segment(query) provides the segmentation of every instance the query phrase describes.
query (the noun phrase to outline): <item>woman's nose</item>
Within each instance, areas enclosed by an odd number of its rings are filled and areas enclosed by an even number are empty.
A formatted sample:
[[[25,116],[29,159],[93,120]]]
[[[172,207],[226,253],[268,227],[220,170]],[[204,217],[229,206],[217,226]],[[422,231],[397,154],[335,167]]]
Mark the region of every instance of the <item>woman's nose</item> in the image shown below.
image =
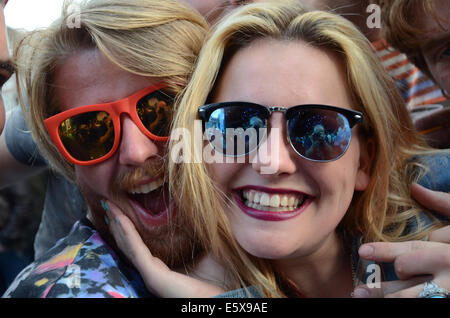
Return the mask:
[[[261,174],[277,174],[275,175],[291,174],[296,171],[296,165],[294,159],[295,155],[289,142],[286,136],[286,121],[283,114],[279,113],[273,113],[270,119],[270,129],[268,129],[268,134],[264,141],[259,145],[257,154],[252,161],[252,167]]]

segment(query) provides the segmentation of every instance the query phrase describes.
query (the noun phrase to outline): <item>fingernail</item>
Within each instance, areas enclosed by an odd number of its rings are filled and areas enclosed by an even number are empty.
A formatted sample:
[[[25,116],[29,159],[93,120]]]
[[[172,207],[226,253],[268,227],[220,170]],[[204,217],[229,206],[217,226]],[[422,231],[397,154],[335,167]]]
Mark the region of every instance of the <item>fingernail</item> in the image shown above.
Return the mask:
[[[107,212],[111,212],[110,208],[107,203],[103,200],[100,201],[100,202],[103,209]]]
[[[357,288],[355,289],[353,294],[354,298],[368,298],[369,296],[369,294],[367,290],[363,288]]]
[[[109,226],[109,219],[105,213],[104,218],[104,220],[107,226],[108,224]]]
[[[359,251],[359,255],[364,258],[368,258],[373,254],[374,250],[374,248],[372,246],[368,245],[364,245],[360,247]]]

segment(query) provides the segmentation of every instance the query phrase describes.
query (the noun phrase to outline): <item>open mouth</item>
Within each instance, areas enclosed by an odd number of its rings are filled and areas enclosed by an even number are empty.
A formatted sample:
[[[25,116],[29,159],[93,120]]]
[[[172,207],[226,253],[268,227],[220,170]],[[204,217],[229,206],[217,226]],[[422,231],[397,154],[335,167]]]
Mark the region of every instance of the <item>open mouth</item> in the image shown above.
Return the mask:
[[[243,212],[252,217],[259,219],[274,221],[283,220],[294,217],[304,211],[308,205],[312,202],[313,197],[299,192],[293,191],[247,188],[243,188],[236,191],[234,196],[237,203]]]
[[[133,207],[145,221],[151,225],[159,225],[167,222],[167,215],[170,210],[171,205],[168,185],[162,178],[140,186],[139,186],[127,191],[127,195]]]

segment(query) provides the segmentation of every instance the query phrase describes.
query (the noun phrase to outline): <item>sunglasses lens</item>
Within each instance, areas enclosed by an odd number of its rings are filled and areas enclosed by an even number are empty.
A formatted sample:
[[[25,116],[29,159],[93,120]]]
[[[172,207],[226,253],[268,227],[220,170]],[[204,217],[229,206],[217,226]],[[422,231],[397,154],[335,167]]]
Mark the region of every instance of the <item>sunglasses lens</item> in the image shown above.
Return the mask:
[[[89,161],[97,159],[107,154],[112,149],[114,142],[114,128],[112,120],[109,114],[102,111],[98,111],[94,112],[87,112],[67,119],[60,124],[58,130],[60,138],[66,150],[76,159],[80,161]]]
[[[319,109],[305,109],[297,112],[288,122],[288,130],[290,141],[294,149],[302,156],[310,160],[323,161],[329,161],[337,159],[345,153],[350,143],[351,137],[351,130],[347,118],[343,115],[335,111]]]
[[[141,121],[148,131],[157,136],[162,137],[167,137],[170,133],[170,125],[172,121],[173,113],[173,97],[170,96],[160,91],[155,91],[145,96],[138,101],[136,106],[137,114]]]
[[[206,124],[206,129],[209,140],[214,150],[225,155],[236,157],[246,155],[257,148],[263,133],[265,132],[266,122],[267,115],[264,108],[253,107],[246,105],[224,105],[224,107],[214,110],[211,114]]]

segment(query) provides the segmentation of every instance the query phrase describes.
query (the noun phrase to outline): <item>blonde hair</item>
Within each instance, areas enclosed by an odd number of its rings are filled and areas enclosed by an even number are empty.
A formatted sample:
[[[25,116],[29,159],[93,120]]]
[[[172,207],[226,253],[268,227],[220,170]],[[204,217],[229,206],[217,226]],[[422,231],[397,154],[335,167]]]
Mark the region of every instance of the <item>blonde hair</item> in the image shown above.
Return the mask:
[[[185,88],[208,28],[207,23],[199,13],[175,0],[90,0],[82,3],[66,1],[60,18],[48,28],[31,32],[20,43],[15,53],[18,66],[18,85],[23,86],[25,91],[20,94],[21,103],[25,114],[29,114],[28,123],[41,151],[49,160],[52,166],[74,181],[74,167],[59,153],[49,136],[43,122],[47,118],[59,112],[59,106],[54,99],[54,89],[52,85],[53,75],[58,66],[64,63],[67,58],[87,49],[97,49],[114,64],[123,69],[134,74],[149,77],[164,78],[170,91],[177,95]],[[72,14],[70,8],[77,8]],[[73,25],[78,20],[80,25]]]
[[[174,126],[188,128],[193,136],[198,106],[205,104],[213,92],[216,81],[221,71],[234,52],[258,39],[267,38],[283,41],[303,41],[320,49],[333,51],[341,57],[346,66],[348,83],[354,99],[365,119],[358,132],[361,136],[374,138],[375,149],[370,184],[364,192],[356,193],[348,211],[338,228],[345,238],[362,235],[365,241],[397,241],[423,238],[440,224],[433,218],[435,222],[425,230],[418,217],[420,208],[410,197],[409,187],[411,183],[418,180],[422,171],[421,165],[410,158],[431,152],[415,131],[404,103],[394,83],[373,53],[369,42],[350,22],[334,14],[318,11],[307,12],[297,1],[286,0],[245,6],[232,13],[218,25],[203,47],[195,70],[178,108]],[[231,281],[229,288],[252,285],[261,287],[266,296],[279,296],[284,294],[276,284],[276,276],[270,263],[253,257],[244,251],[233,238],[224,210],[230,202],[215,185],[208,172],[208,167],[201,163],[180,163],[171,162],[169,166],[171,185],[177,198],[198,227],[197,232],[204,233],[204,245],[211,249],[228,270]],[[419,226],[416,231],[404,236],[404,232],[409,229],[413,218]],[[193,153],[193,143],[189,141]]]
[[[374,0],[381,8],[382,33],[384,37],[389,44],[408,56],[410,60],[429,76],[433,78],[429,70],[426,62],[422,54],[421,49],[424,37],[427,31],[417,27],[416,21],[420,12],[424,15],[428,15],[432,16],[442,29],[445,30],[445,26],[450,24],[448,17],[442,17],[436,10],[432,1],[416,0]]]

